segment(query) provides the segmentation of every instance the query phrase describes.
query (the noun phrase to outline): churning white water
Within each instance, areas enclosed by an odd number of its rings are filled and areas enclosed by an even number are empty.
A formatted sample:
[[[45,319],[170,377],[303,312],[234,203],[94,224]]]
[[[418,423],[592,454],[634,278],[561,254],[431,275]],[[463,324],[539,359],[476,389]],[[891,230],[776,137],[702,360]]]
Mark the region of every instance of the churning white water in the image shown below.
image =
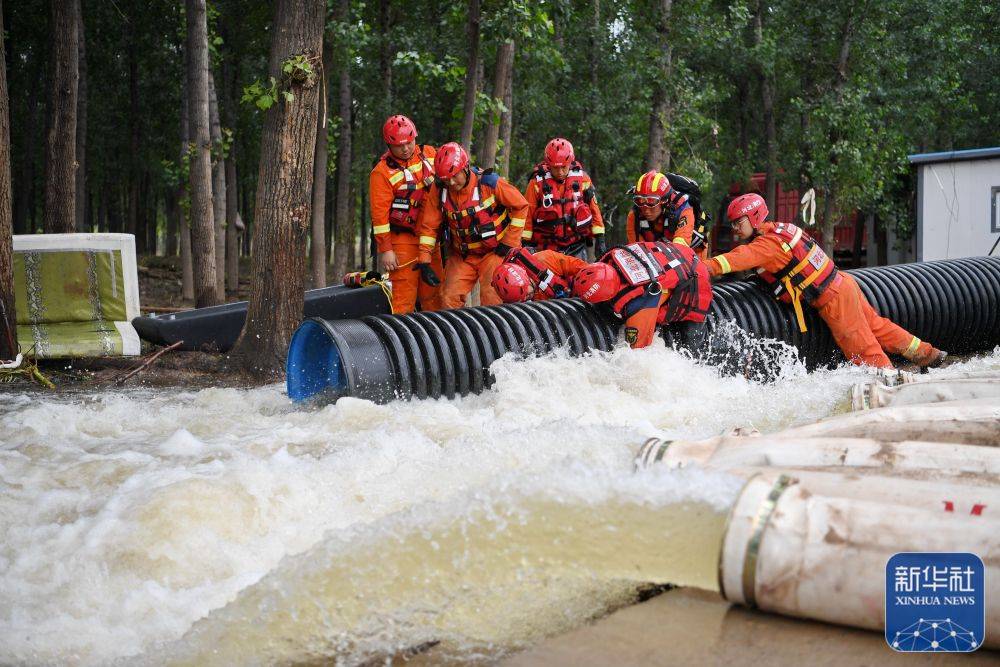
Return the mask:
[[[633,472],[632,455],[646,437],[700,437],[749,423],[764,431],[813,420],[845,408],[848,387],[866,376],[853,367],[811,374],[788,362],[778,383],[762,384],[720,375],[662,347],[572,359],[562,355],[495,363],[496,387],[481,396],[378,405],[354,399],[308,411],[291,406],[279,385],[248,391],[227,389],[0,395],[0,664],[213,663],[293,663],[335,656],[348,664],[436,641],[444,654],[465,660],[495,657],[628,603],[640,582],[657,581],[712,587],[721,522],[740,485],[736,479],[692,470]],[[935,373],[1000,368],[1000,351]]]

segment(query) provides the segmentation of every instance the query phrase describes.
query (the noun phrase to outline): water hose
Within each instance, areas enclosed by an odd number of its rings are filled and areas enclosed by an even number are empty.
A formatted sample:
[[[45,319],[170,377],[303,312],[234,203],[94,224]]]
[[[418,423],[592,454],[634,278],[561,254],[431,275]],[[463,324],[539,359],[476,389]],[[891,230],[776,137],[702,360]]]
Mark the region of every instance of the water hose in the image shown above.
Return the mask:
[[[505,354],[534,355],[565,346],[573,356],[613,348],[617,342],[620,323],[603,309],[572,298],[547,301],[400,315],[374,315],[355,320],[307,319],[292,338],[287,359],[288,396],[297,401],[320,395],[329,401],[348,395],[384,403],[396,399],[449,397],[481,392],[492,384],[488,366]],[[1000,258],[980,257],[854,270],[850,271],[877,312],[937,347],[955,353],[986,351],[1000,344]],[[748,280],[716,284],[708,323],[713,332],[706,360],[743,371],[754,364],[769,364],[759,345],[750,352],[731,336],[733,329],[755,339],[768,339],[792,346],[809,368],[845,361],[825,324],[812,307],[803,309],[807,330],[801,333],[792,307],[775,301],[768,292]],[[686,348],[685,336],[667,328],[662,335],[669,344]]]

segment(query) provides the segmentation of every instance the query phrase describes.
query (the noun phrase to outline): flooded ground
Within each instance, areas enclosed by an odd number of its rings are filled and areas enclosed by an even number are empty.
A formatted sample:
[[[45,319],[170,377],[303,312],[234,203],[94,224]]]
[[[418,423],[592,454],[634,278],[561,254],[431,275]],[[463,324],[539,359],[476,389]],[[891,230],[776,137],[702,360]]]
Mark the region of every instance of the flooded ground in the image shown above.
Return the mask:
[[[148,390],[67,394],[0,394],[0,664],[213,663],[232,664],[312,661],[334,655],[347,665],[436,641],[443,654],[470,661],[496,658],[633,601],[637,584],[650,581],[714,587],[717,543],[726,511],[740,485],[735,479],[694,470],[633,472],[633,452],[646,437],[699,437],[749,423],[766,432],[845,410],[849,386],[867,376],[854,367],[810,374],[787,361],[779,381],[768,385],[725,376],[660,347],[573,359],[558,355],[521,362],[506,358],[494,364],[497,386],[481,396],[379,405],[353,399],[303,411],[289,404],[280,385],[258,389]],[[938,375],[1000,367],[1000,351],[933,372]]]

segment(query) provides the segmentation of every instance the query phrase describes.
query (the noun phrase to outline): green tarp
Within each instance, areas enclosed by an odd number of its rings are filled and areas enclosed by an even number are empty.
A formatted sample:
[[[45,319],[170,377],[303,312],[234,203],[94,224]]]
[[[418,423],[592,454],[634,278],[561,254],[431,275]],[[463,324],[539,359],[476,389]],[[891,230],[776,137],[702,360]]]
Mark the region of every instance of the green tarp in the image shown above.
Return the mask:
[[[22,352],[40,358],[135,355],[140,351],[138,336],[129,321],[139,315],[138,292],[133,236],[121,234],[56,234],[14,236],[14,279],[18,337]]]

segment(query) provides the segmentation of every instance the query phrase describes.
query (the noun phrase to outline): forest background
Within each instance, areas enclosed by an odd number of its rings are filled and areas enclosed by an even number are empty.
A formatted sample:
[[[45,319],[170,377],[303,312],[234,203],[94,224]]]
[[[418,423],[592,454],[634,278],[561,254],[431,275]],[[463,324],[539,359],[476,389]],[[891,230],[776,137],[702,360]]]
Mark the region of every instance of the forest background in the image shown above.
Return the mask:
[[[184,257],[184,296],[203,306],[223,300],[236,289],[238,256],[249,254],[263,170],[277,155],[266,152],[269,110],[294,104],[289,82],[299,76],[319,91],[307,261],[300,266],[314,286],[338,281],[346,271],[371,266],[367,198],[368,172],[385,147],[379,130],[388,114],[405,113],[417,123],[421,142],[437,145],[457,139],[471,148],[474,164],[496,167],[522,189],[547,140],[568,137],[595,183],[615,240],[623,238],[628,189],[648,167],[682,173],[701,182],[709,212],[754,172],[766,172],[764,192],[774,210],[775,188],[816,189],[819,225],[827,231],[848,212],[862,210],[905,239],[913,231],[913,180],[907,153],[992,146],[1000,143],[1000,5],[976,0],[676,0],[410,0],[272,2],[245,0],[26,0],[3,3],[10,162],[12,233],[95,231],[134,233],[138,253]],[[281,25],[283,12],[322,24],[322,54],[282,59],[277,78],[268,74],[274,25]],[[198,270],[207,243],[214,245],[215,272]],[[325,18],[308,18],[307,3]]]

